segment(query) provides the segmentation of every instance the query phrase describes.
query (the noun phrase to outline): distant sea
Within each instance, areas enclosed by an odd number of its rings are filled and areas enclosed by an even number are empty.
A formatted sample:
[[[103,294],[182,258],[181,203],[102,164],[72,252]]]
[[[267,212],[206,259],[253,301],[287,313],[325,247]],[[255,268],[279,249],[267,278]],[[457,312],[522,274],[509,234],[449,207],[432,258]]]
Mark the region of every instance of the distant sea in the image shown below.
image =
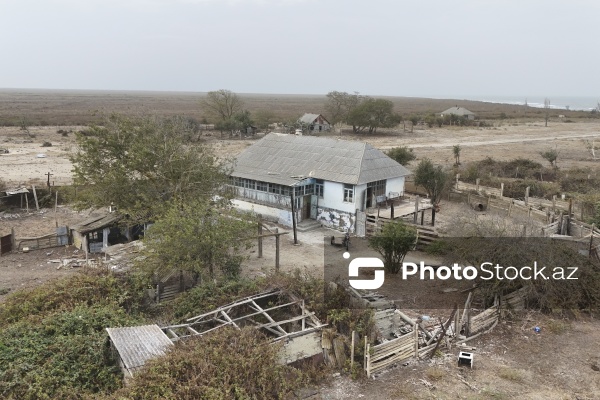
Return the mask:
[[[590,111],[599,107],[600,95],[598,97],[594,97],[550,96],[546,96],[550,101],[550,108],[557,109],[565,109]],[[454,98],[463,98],[469,100],[506,104],[521,105],[525,105],[526,104],[531,107],[543,108],[545,97],[535,96],[464,96]]]

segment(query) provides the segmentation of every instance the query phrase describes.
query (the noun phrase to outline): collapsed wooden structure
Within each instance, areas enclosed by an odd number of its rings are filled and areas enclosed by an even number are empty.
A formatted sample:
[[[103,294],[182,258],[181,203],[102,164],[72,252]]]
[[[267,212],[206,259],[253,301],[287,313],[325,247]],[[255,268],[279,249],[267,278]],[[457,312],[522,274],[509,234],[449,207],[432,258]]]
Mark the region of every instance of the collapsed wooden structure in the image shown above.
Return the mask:
[[[445,321],[441,320],[427,322],[420,318],[412,319],[399,309],[388,309],[375,312],[375,322],[377,327],[379,344],[371,345],[365,336],[364,349],[364,368],[368,376],[381,371],[395,364],[402,363],[412,358],[419,359],[433,356],[438,348],[445,348],[449,349],[453,346],[459,346],[493,329],[497,324],[502,313],[511,310],[522,309],[524,305],[525,289],[521,289],[496,299],[492,306],[478,313],[472,307],[473,295],[470,291],[462,312],[456,307]]]
[[[183,339],[200,336],[225,327],[240,329],[250,326],[259,330],[269,337],[273,343],[282,342],[283,344],[280,354],[280,362],[285,364],[322,354],[321,331],[326,325],[321,323],[316,316],[305,307],[304,300],[298,298],[292,294],[279,289],[273,289],[268,291],[244,298],[188,319],[185,323],[161,327],[156,325],[121,328],[107,328],[112,344],[119,356],[119,362],[126,377],[131,377],[149,359],[163,354],[173,343]]]

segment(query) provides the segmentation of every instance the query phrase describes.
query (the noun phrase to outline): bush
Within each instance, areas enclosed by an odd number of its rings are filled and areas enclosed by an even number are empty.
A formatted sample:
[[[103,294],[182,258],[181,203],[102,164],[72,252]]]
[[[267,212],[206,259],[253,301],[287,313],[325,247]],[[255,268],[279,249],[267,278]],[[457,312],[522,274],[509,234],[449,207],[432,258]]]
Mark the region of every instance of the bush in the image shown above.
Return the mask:
[[[211,399],[277,399],[292,398],[291,393],[305,384],[306,380],[298,369],[279,364],[279,345],[273,345],[261,334],[253,328],[246,328],[239,331],[232,328],[224,328],[214,333],[180,342],[164,357],[154,360],[147,364],[145,369],[131,380],[129,386],[115,393],[112,399],[178,399],[182,400]]]
[[[42,143],[41,147],[52,147],[52,143],[47,141],[46,141]]]

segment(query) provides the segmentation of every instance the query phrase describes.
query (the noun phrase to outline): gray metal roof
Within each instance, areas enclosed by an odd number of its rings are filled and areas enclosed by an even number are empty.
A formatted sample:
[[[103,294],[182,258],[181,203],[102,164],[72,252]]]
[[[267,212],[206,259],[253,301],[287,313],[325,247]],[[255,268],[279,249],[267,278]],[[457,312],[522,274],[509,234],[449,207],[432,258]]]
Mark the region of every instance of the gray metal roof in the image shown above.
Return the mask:
[[[470,111],[463,107],[452,107],[442,112],[441,114],[452,114],[461,116],[466,115],[475,115],[474,113]]]
[[[107,227],[110,227],[124,217],[124,216],[118,213],[109,213],[90,218],[76,225],[72,229],[83,234]]]
[[[300,117],[298,121],[307,124],[311,124],[321,115],[319,114],[307,113]],[[322,118],[326,120],[324,117]]]
[[[242,152],[237,158],[232,176],[290,186],[298,182],[298,177],[309,177],[330,181],[351,184],[362,184],[375,181],[409,175],[411,172],[379,150],[364,142],[342,140],[309,136],[301,136],[271,133]]]
[[[118,352],[126,368],[131,371],[144,365],[146,361],[151,358],[164,355],[169,347],[173,345],[172,341],[168,337],[160,328],[158,325],[145,325],[145,326],[110,328],[106,328],[111,340]]]

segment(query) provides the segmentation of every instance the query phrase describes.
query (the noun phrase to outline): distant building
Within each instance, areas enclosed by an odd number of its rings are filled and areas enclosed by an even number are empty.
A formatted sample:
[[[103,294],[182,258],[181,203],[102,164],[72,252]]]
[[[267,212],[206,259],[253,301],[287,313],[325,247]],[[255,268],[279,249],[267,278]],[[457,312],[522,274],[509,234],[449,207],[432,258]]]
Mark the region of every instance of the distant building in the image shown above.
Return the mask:
[[[293,193],[297,222],[307,219],[317,220],[323,225],[342,230],[354,230],[356,212],[375,206],[378,199],[396,198],[404,194],[405,177],[411,172],[379,150],[364,142],[271,133],[242,152],[237,158],[231,177],[231,185],[237,198],[234,202],[239,209],[257,212],[286,226],[292,226],[291,206]]]
[[[310,132],[315,132],[328,131],[331,126],[329,122],[320,114],[315,114],[307,113],[300,117],[298,122]]]
[[[461,117],[465,117],[470,120],[474,120],[475,118],[475,114],[467,109],[463,107],[454,106],[444,111],[440,114],[442,118],[446,115],[456,115]]]

